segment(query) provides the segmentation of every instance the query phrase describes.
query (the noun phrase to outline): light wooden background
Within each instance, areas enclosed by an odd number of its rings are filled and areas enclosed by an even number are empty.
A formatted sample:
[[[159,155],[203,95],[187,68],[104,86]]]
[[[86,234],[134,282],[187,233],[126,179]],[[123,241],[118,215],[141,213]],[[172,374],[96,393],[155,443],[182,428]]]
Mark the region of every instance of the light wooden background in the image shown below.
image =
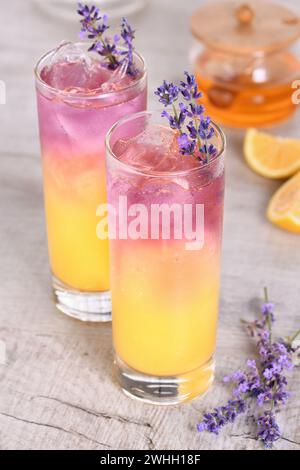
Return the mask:
[[[217,357],[217,376],[213,391],[203,399],[198,399],[186,405],[168,408],[145,406],[124,397],[112,379],[111,326],[82,324],[57,312],[51,298],[43,214],[42,187],[33,78],[32,68],[40,55],[64,39],[74,39],[77,31],[75,12],[73,25],[58,18],[47,17],[33,0],[9,0],[1,10],[0,49],[0,79],[5,81],[7,88],[7,104],[0,107],[0,338],[7,346],[7,363],[0,366],[0,448],[6,449],[257,449],[260,445],[253,439],[254,429],[243,417],[234,425],[229,427],[218,437],[196,433],[196,424],[202,412],[223,402],[227,396],[227,390],[222,383],[222,376],[243,365],[252,350],[239,322],[240,317],[252,317],[264,285],[268,285],[272,299],[276,302],[278,315],[277,332],[286,335],[300,326],[300,237],[279,230],[268,223],[264,214],[269,199],[280,183],[267,181],[251,172],[244,163],[242,155],[242,133],[228,131],[227,180],[222,288]],[[138,48],[147,58],[150,77],[150,97],[163,78],[176,79],[188,65],[190,38],[187,25],[190,14],[201,1],[152,0],[147,10],[133,19],[139,30]],[[280,417],[284,439],[275,446],[279,449],[300,449],[299,400],[300,375],[298,371],[289,385],[294,395]],[[277,132],[300,137],[299,114],[293,121],[279,128]],[[299,8],[299,2],[289,2]]]

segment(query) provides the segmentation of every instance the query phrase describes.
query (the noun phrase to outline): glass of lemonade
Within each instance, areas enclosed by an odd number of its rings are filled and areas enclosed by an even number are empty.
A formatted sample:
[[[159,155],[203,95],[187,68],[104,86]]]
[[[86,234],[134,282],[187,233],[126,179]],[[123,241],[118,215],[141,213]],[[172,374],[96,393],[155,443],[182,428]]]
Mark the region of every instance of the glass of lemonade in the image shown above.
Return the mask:
[[[99,54],[88,51],[90,42],[81,43],[67,43],[48,53],[40,59],[35,70],[44,181],[44,190],[50,264],[53,277],[53,286],[57,308],[66,314],[84,321],[107,321],[111,319],[111,305],[109,289],[109,266],[108,241],[97,239],[96,232],[97,218],[96,213],[98,205],[106,202],[105,164],[105,136],[110,127],[119,119],[131,113],[145,110],[147,98],[147,78],[144,60],[134,52],[134,63],[138,70],[137,76],[133,77],[109,70],[105,67]]]
[[[163,124],[158,114],[143,112],[122,119],[112,127],[106,139],[107,153],[107,178],[113,322],[113,337],[116,369],[119,383],[127,395],[155,404],[175,404],[205,393],[213,381],[214,373],[214,357],[218,313],[224,188],[224,166],[225,138],[223,132],[214,124],[214,143],[218,153],[202,166],[194,156],[184,156],[179,153],[176,132]]]

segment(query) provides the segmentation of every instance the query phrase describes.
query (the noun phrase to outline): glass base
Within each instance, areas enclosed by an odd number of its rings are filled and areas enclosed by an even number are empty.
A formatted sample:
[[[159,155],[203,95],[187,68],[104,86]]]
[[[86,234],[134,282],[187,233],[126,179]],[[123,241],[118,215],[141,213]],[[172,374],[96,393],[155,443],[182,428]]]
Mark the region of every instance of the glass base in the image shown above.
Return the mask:
[[[84,292],[73,289],[65,285],[55,277],[52,277],[54,295],[56,306],[60,311],[69,316],[82,321],[89,322],[107,322],[111,321],[111,297],[109,291],[103,292]]]
[[[129,397],[149,404],[160,405],[173,405],[188,401],[192,399],[205,394],[213,383],[214,377],[215,364],[213,358],[199,368],[190,372],[178,376],[158,377],[141,373],[131,368],[123,362],[120,358],[116,357],[114,362],[118,381],[123,392]]]

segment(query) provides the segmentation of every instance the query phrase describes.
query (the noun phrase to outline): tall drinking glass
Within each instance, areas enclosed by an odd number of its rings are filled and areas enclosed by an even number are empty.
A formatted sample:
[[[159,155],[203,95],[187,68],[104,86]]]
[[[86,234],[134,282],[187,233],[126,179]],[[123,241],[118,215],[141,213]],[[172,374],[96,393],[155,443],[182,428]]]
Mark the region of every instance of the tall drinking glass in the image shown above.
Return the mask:
[[[96,237],[97,218],[96,213],[98,206],[106,201],[105,164],[105,136],[109,128],[119,119],[131,113],[146,110],[146,71],[144,61],[139,55],[135,53],[134,61],[139,72],[136,78],[119,75],[103,66],[99,55],[88,51],[89,43],[70,43],[48,53],[40,59],[35,70],[44,182],[44,191],[50,261],[56,305],[65,314],[86,321],[109,321],[111,317],[111,305],[109,287],[109,265],[108,242]]]
[[[140,113],[123,119],[113,126],[107,137],[107,178],[111,264],[111,281],[113,324],[113,340],[116,357],[115,362],[119,383],[126,394],[150,403],[173,404],[188,400],[205,392],[213,381],[218,307],[224,187],[224,163],[225,139],[221,130],[214,123],[216,147],[219,153],[207,163],[201,165],[194,156],[183,156],[179,153],[176,132],[162,125],[158,116],[150,113]]]

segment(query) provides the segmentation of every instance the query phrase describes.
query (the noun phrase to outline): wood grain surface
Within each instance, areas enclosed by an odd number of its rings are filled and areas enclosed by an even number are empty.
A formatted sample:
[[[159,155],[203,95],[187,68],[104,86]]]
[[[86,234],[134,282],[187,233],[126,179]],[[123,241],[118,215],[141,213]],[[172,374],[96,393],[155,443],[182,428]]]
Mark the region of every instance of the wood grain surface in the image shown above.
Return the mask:
[[[144,405],[124,397],[112,378],[111,325],[89,325],[72,320],[57,312],[51,297],[44,223],[42,186],[33,73],[34,64],[40,55],[64,39],[74,39],[77,29],[75,12],[73,25],[58,17],[47,16],[40,5],[42,1],[10,0],[1,12],[0,49],[0,79],[6,83],[7,105],[0,105],[0,211],[1,217],[0,240],[0,339],[6,346],[6,363],[0,365],[0,449],[256,449],[261,447],[254,438],[254,429],[251,420],[241,417],[236,424],[227,428],[218,437],[196,433],[196,425],[202,412],[224,401],[229,393],[222,383],[223,375],[242,366],[253,350],[240,325],[240,317],[254,318],[264,285],[268,286],[272,300],[276,303],[278,319],[276,327],[281,336],[294,331],[300,322],[300,237],[277,229],[266,221],[265,213],[267,202],[280,183],[267,181],[251,172],[245,164],[242,155],[242,133],[227,131],[228,142],[225,223],[223,254],[222,289],[217,354],[217,375],[213,390],[203,398],[181,406],[167,408]],[[151,0],[148,9],[131,19],[138,28],[138,48],[148,61],[150,105],[154,88],[165,78],[176,79],[188,65],[188,55],[191,41],[188,29],[188,19],[198,2],[193,1]],[[300,449],[300,374],[298,370],[289,384],[293,397],[279,419],[285,438],[275,445],[279,449]],[[299,113],[292,121],[273,131],[284,135],[300,136]],[[299,9],[299,4],[296,0],[290,3]]]

